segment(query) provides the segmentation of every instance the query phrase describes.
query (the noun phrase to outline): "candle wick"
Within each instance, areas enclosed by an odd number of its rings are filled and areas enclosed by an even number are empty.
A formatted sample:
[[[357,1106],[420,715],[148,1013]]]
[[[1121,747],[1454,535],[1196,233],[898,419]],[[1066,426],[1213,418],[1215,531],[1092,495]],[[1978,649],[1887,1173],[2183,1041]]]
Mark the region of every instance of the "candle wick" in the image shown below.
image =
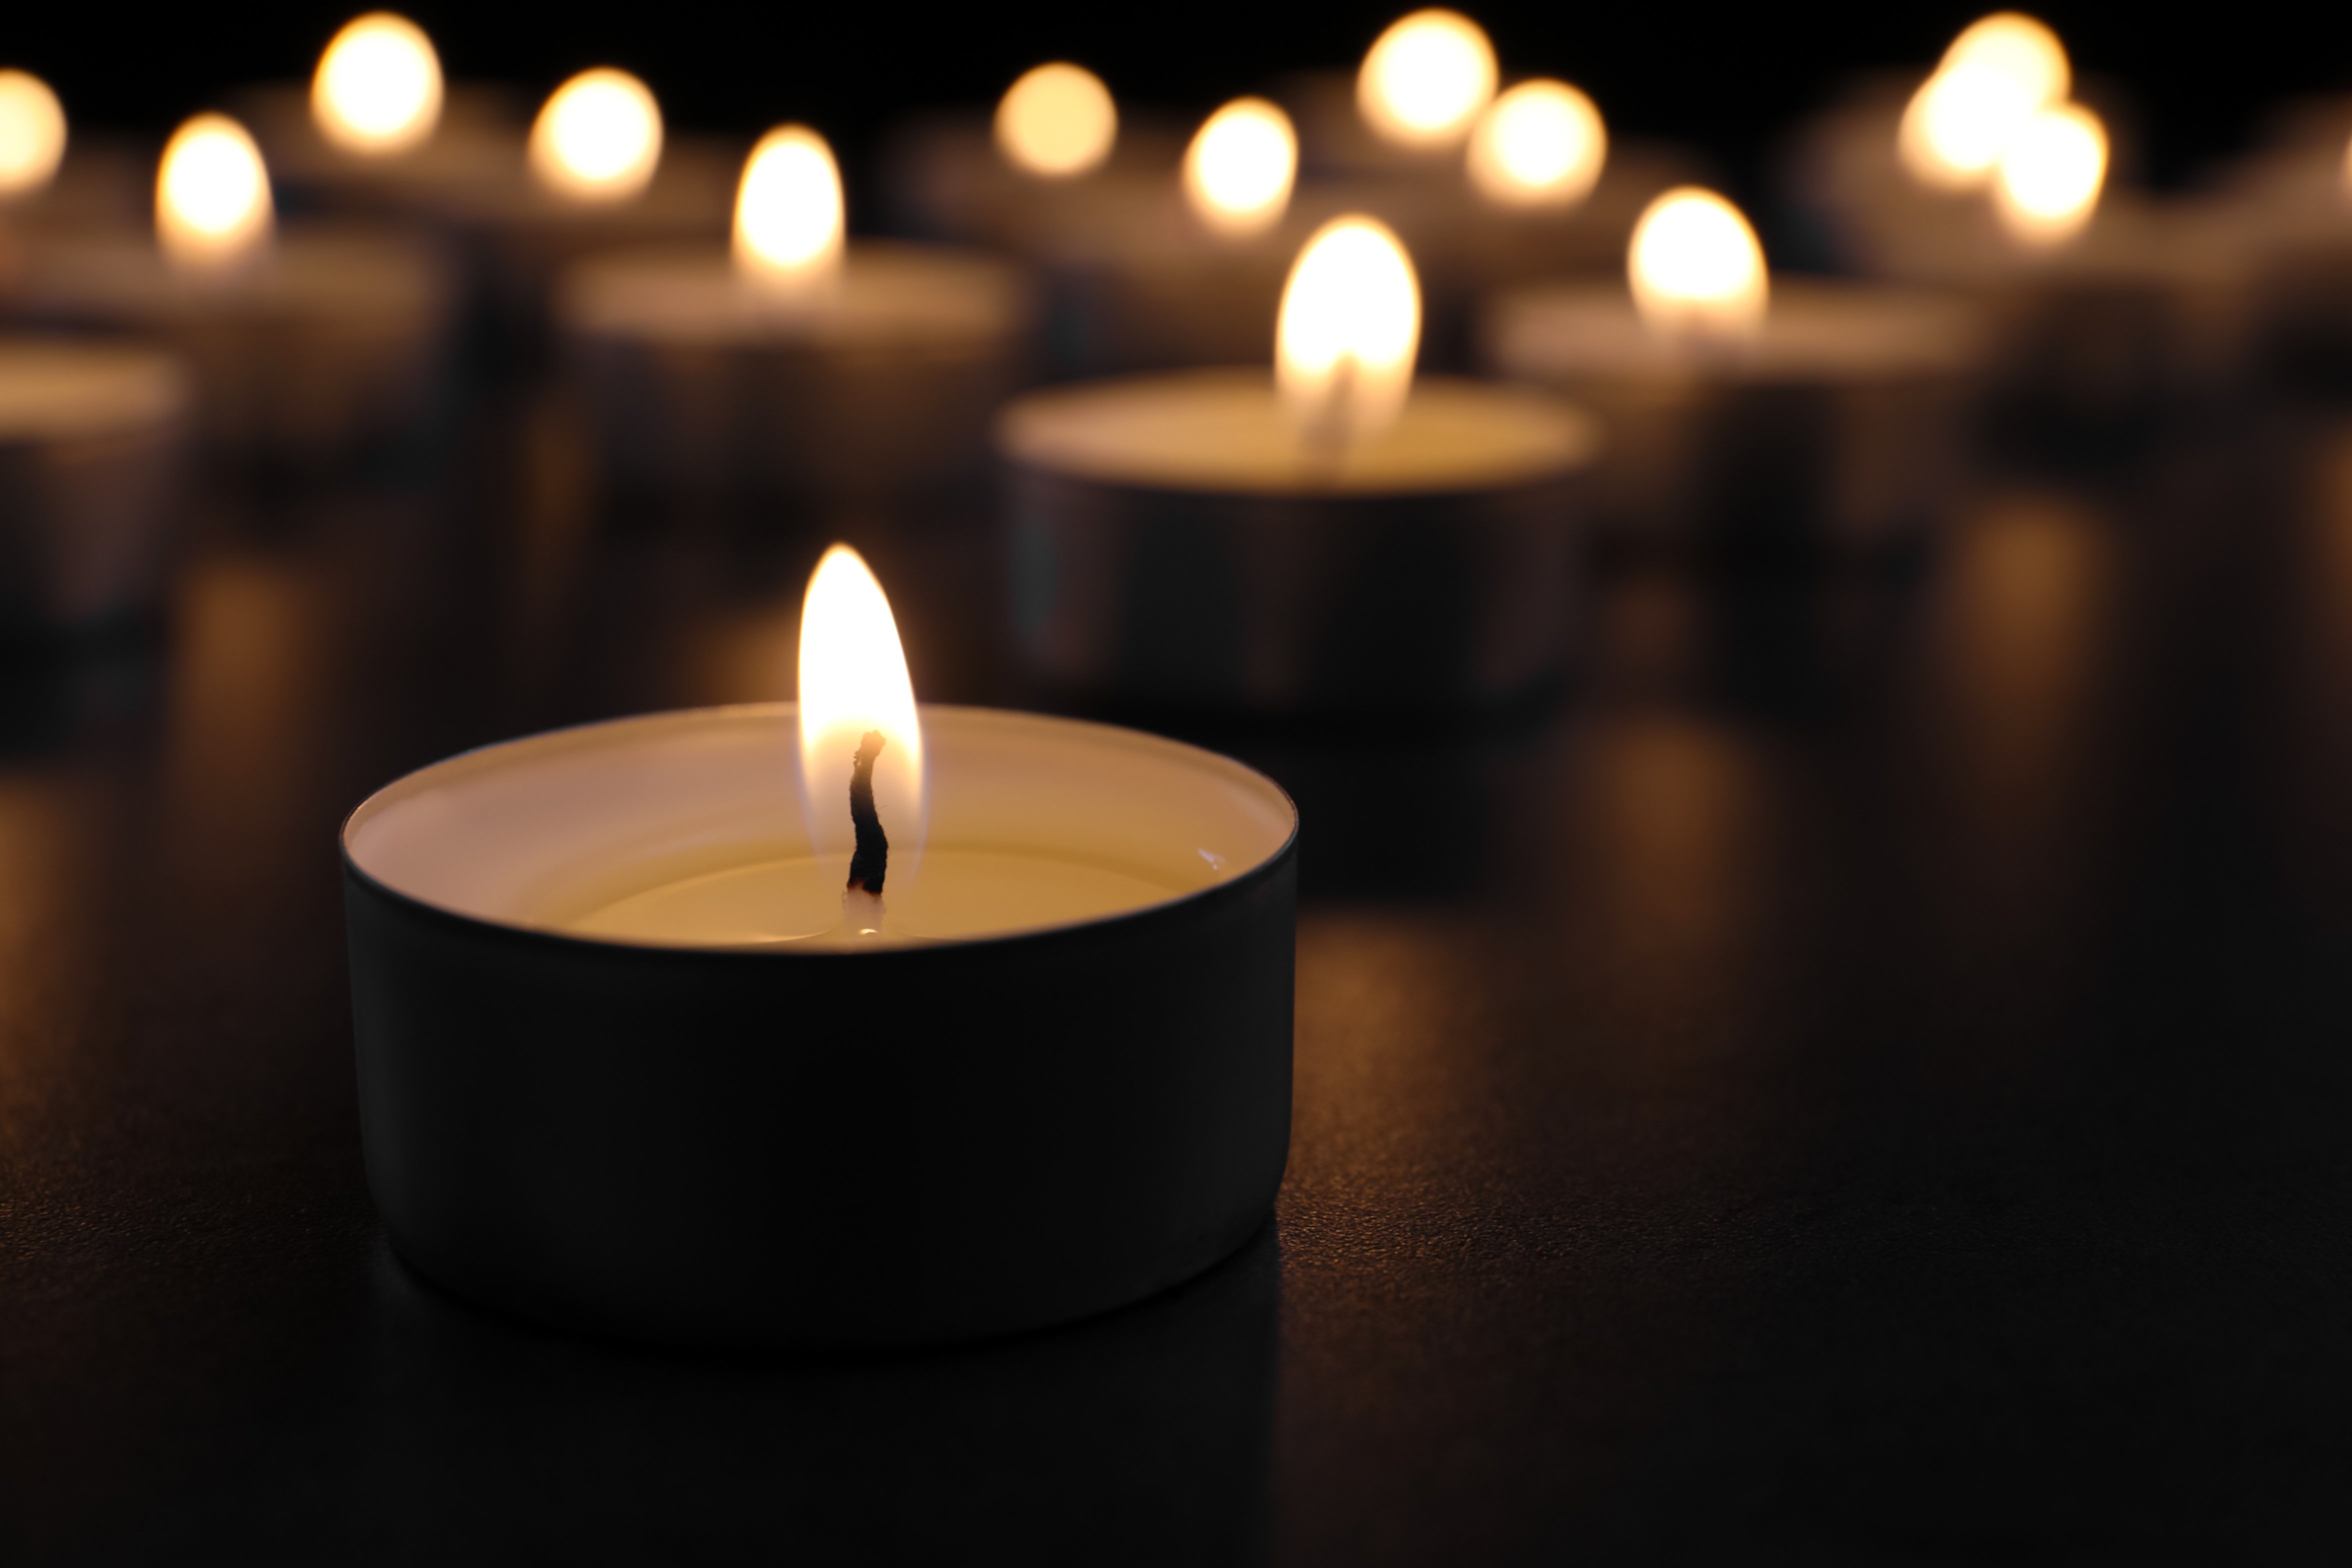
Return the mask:
[[[1316,405],[1315,416],[1303,430],[1303,443],[1311,464],[1319,468],[1336,469],[1343,460],[1352,436],[1350,405],[1360,365],[1354,354],[1343,354],[1334,366],[1331,376]]]
[[[876,809],[872,778],[873,766],[887,742],[881,731],[866,731],[854,757],[849,793],[851,816],[855,833],[855,847],[848,872],[847,888],[878,897],[882,893],[887,865],[888,845]]]

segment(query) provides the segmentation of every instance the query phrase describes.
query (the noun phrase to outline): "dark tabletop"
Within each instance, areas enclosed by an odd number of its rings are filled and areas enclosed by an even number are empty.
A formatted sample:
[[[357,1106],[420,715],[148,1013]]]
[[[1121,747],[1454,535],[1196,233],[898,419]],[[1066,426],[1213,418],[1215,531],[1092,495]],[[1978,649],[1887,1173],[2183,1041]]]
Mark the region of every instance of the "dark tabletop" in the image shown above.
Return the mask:
[[[0,1555],[14,1561],[521,1558],[1477,1563],[1622,1559],[2084,1563],[2169,1549],[2224,1562],[2344,1552],[2352,1372],[2352,423],[2271,409],[2188,428],[2137,463],[2069,479],[1988,478],[1934,555],[1907,569],[1718,578],[1625,566],[1596,582],[1572,689],[1538,715],[1491,726],[1193,733],[1268,767],[1304,811],[1295,1141],[1275,1223],[1237,1258],[1169,1297],[1074,1328],[950,1352],[866,1358],[682,1356],[580,1340],[481,1315],[413,1276],[389,1250],[364,1188],[356,1121],[334,834],[359,798],[404,770],[477,742],[610,713],[790,694],[802,578],[831,532],[858,541],[892,593],[927,699],[1022,701],[996,621],[997,547],[982,502],[967,517],[846,520],[765,541],[715,526],[666,536],[598,519],[560,409],[484,412],[445,468],[376,484],[217,494],[164,624],[146,637],[0,663]]]

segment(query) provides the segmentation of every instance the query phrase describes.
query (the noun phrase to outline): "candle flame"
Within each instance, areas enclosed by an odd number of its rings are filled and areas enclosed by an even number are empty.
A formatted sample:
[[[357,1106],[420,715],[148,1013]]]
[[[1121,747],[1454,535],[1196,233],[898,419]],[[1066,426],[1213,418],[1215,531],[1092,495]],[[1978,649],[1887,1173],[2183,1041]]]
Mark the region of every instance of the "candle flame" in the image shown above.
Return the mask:
[[[1368,123],[1385,140],[1406,147],[1431,148],[1451,144],[1465,134],[1495,93],[1498,73],[1495,53],[1484,31],[1467,17],[1448,9],[1426,9],[1402,17],[1380,36],[1365,57],[1358,79],[1358,104]]]
[[[1100,165],[1113,150],[1118,120],[1111,94],[1097,76],[1075,64],[1057,62],[1035,67],[1018,79],[1001,99],[992,127],[999,149],[1016,168],[1037,176],[1058,179],[1083,174]]]
[[[618,203],[635,197],[654,176],[662,151],[664,133],[660,109],[651,91],[633,74],[609,68],[596,68],[572,77],[550,96],[534,124],[530,140],[530,163],[542,184],[558,195],[583,203]]]
[[[1297,167],[1297,142],[1290,121],[1281,109],[1262,98],[1247,97],[1225,104],[1203,123],[1188,148],[1183,167],[1184,186],[1192,212],[1218,233],[1239,237],[1260,232],[1279,221],[1288,205]]]
[[[312,117],[324,137],[344,150],[364,155],[386,155],[406,151],[428,140],[436,127],[443,102],[443,78],[437,56],[427,35],[415,24],[398,15],[375,11],[351,21],[333,38],[320,58],[313,81]]]
[[[0,69],[0,203],[36,194],[46,187],[54,175],[64,153],[68,134],[66,119],[57,95],[38,78],[18,69]]]
[[[2071,68],[2062,43],[2043,23],[2017,13],[2000,13],[1979,20],[1954,40],[1937,68],[1909,101],[1898,131],[1898,151],[1906,168],[1924,184],[1950,191],[1975,188],[1991,179],[2005,146],[2040,112],[2064,101],[2071,86]]]
[[[823,287],[836,279],[844,247],[844,196],[838,168],[825,138],[807,127],[792,123],[771,131],[759,142],[745,166],[735,210],[733,246],[739,275],[797,296]]]
[[[888,838],[893,882],[904,881],[919,856],[926,817],[926,779],[921,726],[899,637],[885,592],[859,554],[845,544],[828,549],[810,578],[803,604],[799,646],[798,712],[801,777],[813,849],[830,875],[845,882],[856,841],[849,805],[854,763],[869,733],[882,736],[882,749],[871,763],[875,810]]]
[[[1410,395],[1421,322],[1420,289],[1410,258],[1393,232],[1370,216],[1348,216],[1329,221],[1308,240],[1292,268],[1282,299],[1277,328],[1276,383],[1283,405],[1308,446],[1331,450],[1378,434],[1396,420]]]
[[[274,231],[274,208],[267,172],[258,148],[241,123],[218,113],[201,113],[183,123],[167,144],[159,170],[156,196],[156,230],[163,252],[175,265],[195,270],[220,270],[253,258],[265,251]]]
[[[1715,192],[1686,186],[1670,190],[1654,200],[1636,224],[1629,248],[1628,277],[1638,310],[1653,331],[1692,342],[1738,343],[1760,330],[1769,303],[1769,279],[1759,244],[1749,224],[1736,206]]]
[[[1499,205],[1521,207],[1568,207],[1583,200],[1598,179],[1606,159],[1607,139],[1603,120],[1589,97],[1570,84],[1539,79],[1516,86],[1496,99],[1475,123],[1467,152],[1467,168],[1474,184],[1486,199]]]
[[[1995,205],[2008,233],[2027,245],[2039,247],[2059,245],[2080,232],[2093,216],[2103,187],[2109,155],[2105,128],[2093,112],[2078,104],[2068,104],[2037,114],[2002,153],[1995,185]]]

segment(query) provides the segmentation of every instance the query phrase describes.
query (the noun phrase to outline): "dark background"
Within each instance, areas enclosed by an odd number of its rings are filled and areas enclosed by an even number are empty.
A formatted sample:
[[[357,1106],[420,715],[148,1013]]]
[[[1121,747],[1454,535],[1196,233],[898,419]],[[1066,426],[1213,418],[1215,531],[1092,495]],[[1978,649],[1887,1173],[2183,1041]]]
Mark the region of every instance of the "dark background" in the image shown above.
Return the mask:
[[[404,8],[432,33],[452,77],[507,79],[536,93],[589,64],[619,64],[646,78],[677,123],[751,132],[786,117],[815,122],[856,163],[881,127],[912,106],[991,100],[1017,71],[1047,57],[1072,58],[1101,72],[1122,98],[1202,108],[1294,68],[1349,64],[1410,0],[1311,6],[1214,0],[1168,7],[1066,3],[1004,7],[666,0],[566,5],[421,0]],[[1766,4],[1759,0],[1607,5],[1493,0],[1468,7],[1494,37],[1507,75],[1558,74],[1586,87],[1620,131],[1692,141],[1716,154],[1738,186],[1753,185],[1775,141],[1857,68],[1931,64],[1953,34],[1990,5]],[[2036,6],[2067,42],[2079,73],[2119,80],[2137,97],[2152,174],[2172,183],[2244,145],[2279,97],[2338,87],[2348,74],[2343,20],[2329,8],[2266,1],[2191,13],[2113,3]],[[79,120],[160,131],[225,90],[257,79],[307,76],[322,45],[363,0],[238,5],[12,6],[0,55],[49,79]]]

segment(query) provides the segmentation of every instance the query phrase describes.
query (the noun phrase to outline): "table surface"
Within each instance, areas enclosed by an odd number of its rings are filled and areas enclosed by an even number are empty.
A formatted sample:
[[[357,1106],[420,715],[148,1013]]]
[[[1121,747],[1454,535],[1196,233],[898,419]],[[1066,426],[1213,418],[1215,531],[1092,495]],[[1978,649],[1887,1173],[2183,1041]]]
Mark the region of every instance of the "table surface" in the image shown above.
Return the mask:
[[[998,549],[982,502],[966,518],[840,520],[777,538],[713,527],[662,535],[600,521],[560,406],[488,411],[430,478],[210,500],[166,621],[151,637],[0,664],[0,1550],[13,1561],[142,1561],[204,1546],[348,1563],[555,1549],[583,1558],[951,1559],[992,1547],[1035,1561],[1455,1564],[1734,1551],[1810,1562],[2063,1559],[2167,1547],[2237,1560],[2345,1547],[2352,1251],[2352,422],[2273,410],[2215,419],[2134,466],[2081,477],[1984,479],[1935,554],[1913,572],[1714,579],[1626,568],[1595,584],[1573,688],[1547,712],[1497,729],[1205,733],[1280,777],[1304,810],[1294,1148],[1274,1224],[1234,1260],[1169,1297],[1068,1330],[893,1358],[679,1356],[580,1340],[481,1315],[410,1274],[389,1250],[365,1191],[355,1118],[335,829],[364,793],[411,767],[479,742],[612,713],[790,694],[802,577],[832,532],[860,542],[897,600],[919,692],[938,700],[1021,700],[997,619]]]

